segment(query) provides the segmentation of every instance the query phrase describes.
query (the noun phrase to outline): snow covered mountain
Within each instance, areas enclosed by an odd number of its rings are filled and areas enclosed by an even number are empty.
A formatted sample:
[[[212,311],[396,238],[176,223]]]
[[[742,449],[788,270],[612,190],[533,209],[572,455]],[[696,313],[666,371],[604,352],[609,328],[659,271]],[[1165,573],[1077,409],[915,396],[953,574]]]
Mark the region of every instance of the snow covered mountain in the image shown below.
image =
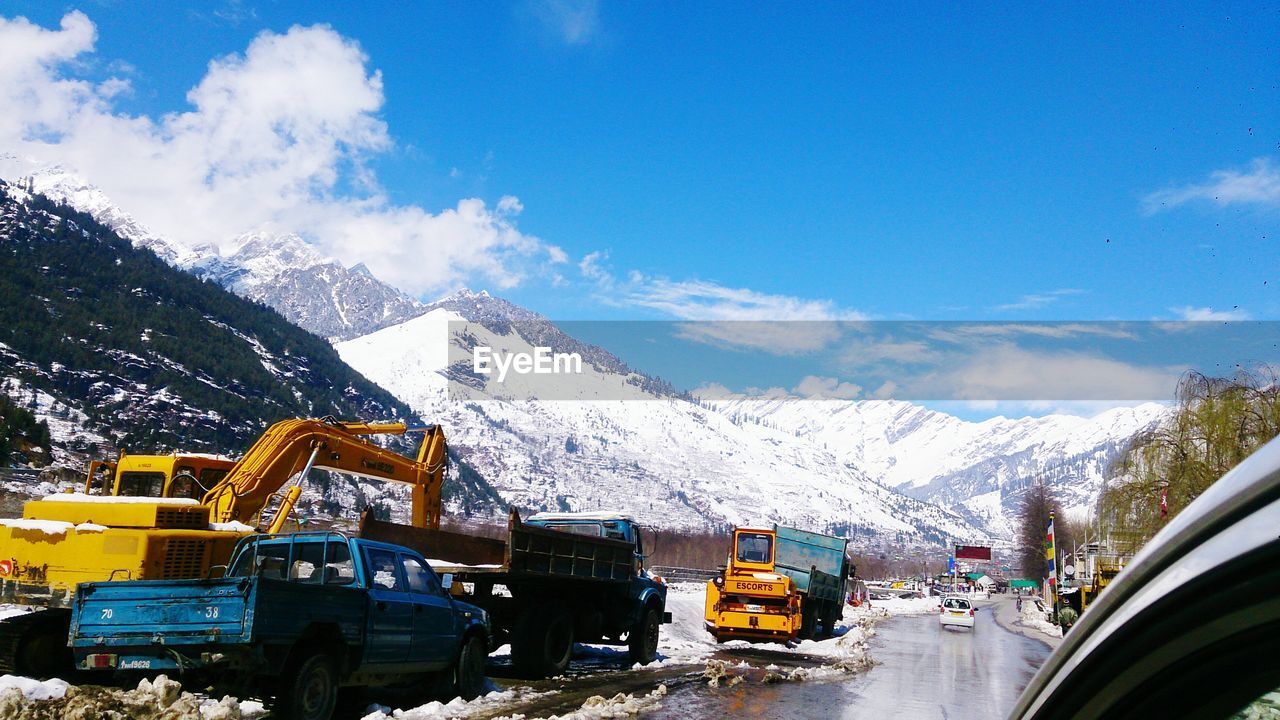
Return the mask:
[[[872,480],[858,468],[808,440],[758,423],[740,422],[665,389],[659,381],[637,381],[635,372],[601,348],[592,348],[581,385],[585,399],[544,402],[467,398],[448,386],[452,357],[477,342],[511,351],[529,351],[534,346],[585,347],[542,319],[544,335],[526,330],[530,312],[483,293],[464,292],[441,301],[419,318],[335,346],[344,360],[428,418],[448,426],[453,447],[509,501],[525,508],[567,510],[614,509],[631,512],[661,526],[694,528],[774,521],[850,534],[865,543],[887,539],[903,542],[941,542],[950,537],[980,539],[984,532],[932,504],[902,495]],[[588,400],[598,388],[615,389],[626,384],[633,400]]]
[[[425,416],[447,424],[459,450],[507,498],[523,507],[561,509],[622,508],[645,516],[658,511],[667,524],[685,526],[774,521],[920,541],[956,537],[1010,537],[1022,491],[1037,478],[1052,484],[1067,507],[1082,508],[1094,502],[1106,466],[1129,438],[1158,421],[1167,410],[1156,404],[1112,410],[1090,419],[1058,415],[1014,420],[1000,417],[976,424],[910,403],[894,401],[818,401],[797,399],[698,401],[675,393],[654,377],[630,385],[630,401],[601,400],[638,374],[610,354],[567,337],[541,316],[484,293],[464,292],[433,304],[424,316],[336,346],[345,361]],[[580,400],[541,402],[495,400],[464,363],[477,343],[512,352],[528,352],[537,346],[589,351],[588,373],[573,384]]]
[[[267,305],[305,329],[326,338],[350,339],[423,313],[422,304],[374,277],[363,264],[347,268],[336,260],[323,256],[296,234],[247,233],[230,241],[226,255],[211,245],[189,246],[174,238],[161,237],[111,201],[104,191],[61,166],[47,166],[8,155],[0,157],[0,169],[15,188],[42,195],[88,214],[136,247],[150,250],[168,264],[216,282],[242,296]]]
[[[1154,403],[1112,409],[1091,418],[1061,415],[1015,419],[997,417],[981,422],[968,422],[945,413],[901,401],[819,401],[747,399],[712,403],[720,411],[735,419],[759,422],[791,430],[820,446],[836,452],[843,461],[860,466],[870,476],[909,495],[954,509],[997,535],[1009,535],[1023,491],[1038,479],[1050,484],[1066,509],[1083,511],[1095,502],[1108,464],[1134,435],[1151,428],[1168,414],[1167,407]]]
[[[323,256],[296,234],[248,233],[232,240],[230,254],[222,255],[208,245],[198,249],[179,263],[186,270],[214,281],[242,296],[268,305],[296,324],[320,336],[340,340],[359,336],[421,314],[424,309],[420,303],[377,279],[362,264],[347,268],[336,260]]]

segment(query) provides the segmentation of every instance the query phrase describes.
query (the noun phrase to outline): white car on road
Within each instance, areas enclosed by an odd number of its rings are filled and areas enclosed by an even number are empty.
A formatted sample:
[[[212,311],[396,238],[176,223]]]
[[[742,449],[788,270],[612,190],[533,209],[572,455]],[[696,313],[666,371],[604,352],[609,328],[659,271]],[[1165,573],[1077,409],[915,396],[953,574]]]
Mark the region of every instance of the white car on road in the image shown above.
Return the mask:
[[[973,628],[975,620],[974,616],[975,612],[973,605],[968,598],[955,596],[947,596],[942,599],[939,609],[939,622],[941,626],[953,626]]]

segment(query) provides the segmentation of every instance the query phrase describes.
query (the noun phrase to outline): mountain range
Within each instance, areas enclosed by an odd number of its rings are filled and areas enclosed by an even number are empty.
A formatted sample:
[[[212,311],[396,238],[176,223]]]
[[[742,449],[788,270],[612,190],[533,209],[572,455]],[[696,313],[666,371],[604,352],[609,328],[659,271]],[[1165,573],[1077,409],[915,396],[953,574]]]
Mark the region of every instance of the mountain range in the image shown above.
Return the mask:
[[[348,267],[317,252],[298,235],[250,233],[229,240],[221,252],[209,246],[192,248],[154,234],[90,184],[59,168],[42,168],[14,180],[16,194],[38,193],[75,207],[137,249],[151,253],[170,268],[269,307],[293,323],[335,344],[287,355],[293,360],[331,354],[390,395],[369,391],[387,413],[443,423],[468,483],[469,510],[510,503],[528,510],[623,509],[663,527],[714,528],[747,523],[778,522],[849,535],[859,543],[944,544],[952,539],[1001,542],[1010,538],[1021,492],[1035,480],[1049,481],[1069,508],[1086,509],[1096,496],[1107,465],[1132,436],[1160,421],[1167,409],[1155,404],[1115,409],[1089,419],[1063,415],[970,422],[908,402],[781,399],[702,400],[683,393],[602,349],[567,335],[545,317],[484,292],[461,291],[432,303],[419,302],[373,277],[363,266]],[[458,388],[482,390],[485,382],[457,363],[477,342],[514,351],[542,346],[584,357],[583,397],[549,402],[498,399],[480,392],[469,395]],[[100,395],[88,395],[73,411],[91,427],[101,417]],[[368,497],[331,498],[331,489],[314,491],[313,504],[348,507]],[[137,406],[171,390],[144,382],[135,384]],[[593,399],[592,389],[627,389],[627,401]],[[255,335],[237,330],[235,313],[223,323],[252,347]],[[382,489],[360,484],[360,492],[394,506]],[[368,418],[377,409],[366,405],[346,408]]]

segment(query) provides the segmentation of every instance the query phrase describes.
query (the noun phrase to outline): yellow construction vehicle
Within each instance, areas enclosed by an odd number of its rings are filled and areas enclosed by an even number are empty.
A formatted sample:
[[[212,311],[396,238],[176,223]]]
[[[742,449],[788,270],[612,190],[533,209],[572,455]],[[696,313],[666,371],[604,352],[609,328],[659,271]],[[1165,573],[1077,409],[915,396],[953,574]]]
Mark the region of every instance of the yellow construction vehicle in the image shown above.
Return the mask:
[[[420,527],[439,528],[440,495],[447,464],[446,442],[440,426],[411,429],[403,423],[344,423],[330,418],[286,420],[272,425],[200,500],[175,495],[187,478],[200,479],[198,465],[189,466],[197,472],[174,472],[177,460],[158,487],[172,497],[137,496],[128,491],[157,488],[156,483],[125,483],[126,464],[117,462],[112,496],[70,492],[25,503],[22,519],[0,520],[0,599],[48,609],[41,611],[0,620],[0,671],[42,675],[60,666],[65,650],[69,603],[78,583],[116,579],[179,579],[205,576],[227,560],[236,542],[265,521],[269,532],[279,532],[302,490],[291,478],[302,480],[313,467],[408,484],[412,489],[412,522]],[[407,458],[368,441],[365,436],[379,434],[400,435],[420,431],[424,437],[416,458]]]
[[[216,455],[196,454],[142,455],[130,454],[122,451],[116,461],[93,460],[89,463],[84,494],[200,499],[221,481],[235,464],[234,460]]]
[[[739,528],[734,531],[732,549],[724,572],[707,583],[704,613],[706,628],[718,642],[731,639],[761,640],[786,642],[795,638],[800,631],[802,620],[801,601],[792,578],[774,572],[776,535],[772,529]]]
[[[847,554],[847,539],[775,525],[769,529],[741,528],[735,530],[728,562],[723,573],[707,583],[704,614],[706,628],[718,641],[737,639],[789,642],[797,637],[809,638],[833,633],[856,572]]]

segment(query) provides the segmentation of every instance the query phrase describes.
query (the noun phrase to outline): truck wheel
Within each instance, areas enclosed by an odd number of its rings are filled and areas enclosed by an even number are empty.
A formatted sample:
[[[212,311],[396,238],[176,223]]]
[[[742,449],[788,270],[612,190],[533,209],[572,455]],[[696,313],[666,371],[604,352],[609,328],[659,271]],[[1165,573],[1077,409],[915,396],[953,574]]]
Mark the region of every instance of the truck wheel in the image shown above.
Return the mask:
[[[282,676],[273,713],[289,720],[330,720],[336,705],[338,685],[337,664],[330,655],[321,651],[304,651],[301,657],[291,663]]]
[[[548,605],[543,605],[526,612],[520,619],[512,640],[512,660],[522,674],[535,678],[560,674],[568,667],[572,651],[574,623],[572,615],[566,611],[559,611]]]
[[[659,636],[660,620],[658,611],[651,607],[645,609],[639,623],[630,633],[628,639],[628,647],[630,659],[634,662],[646,665],[656,659]]]
[[[486,644],[480,636],[472,635],[463,644],[455,669],[456,685],[455,689],[458,695],[465,700],[470,700],[476,698],[483,692],[485,685],[485,666],[487,655]]]
[[[841,618],[842,614],[840,606],[838,604],[828,610],[822,618],[823,632],[825,637],[832,637],[835,632],[837,624]]]
[[[812,604],[807,603],[801,614],[801,625],[797,637],[803,640],[812,639],[815,635],[815,626],[817,622],[817,613]]]
[[[14,662],[15,668],[19,674],[42,678],[53,677],[74,669],[74,661],[67,645],[68,623],[54,622],[39,622],[30,628],[20,640]]]

